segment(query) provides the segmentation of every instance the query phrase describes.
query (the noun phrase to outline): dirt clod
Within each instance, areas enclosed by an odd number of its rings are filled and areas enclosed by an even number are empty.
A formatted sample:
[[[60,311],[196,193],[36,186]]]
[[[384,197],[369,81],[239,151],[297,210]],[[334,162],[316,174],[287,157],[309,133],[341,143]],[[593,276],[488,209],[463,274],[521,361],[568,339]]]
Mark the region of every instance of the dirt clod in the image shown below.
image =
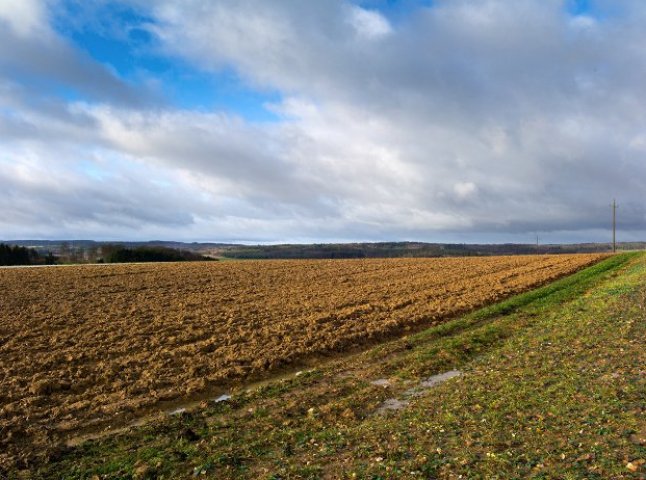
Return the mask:
[[[184,428],[179,432],[178,437],[185,440],[189,442],[194,442],[200,439],[199,435],[196,434],[195,431],[190,428]]]

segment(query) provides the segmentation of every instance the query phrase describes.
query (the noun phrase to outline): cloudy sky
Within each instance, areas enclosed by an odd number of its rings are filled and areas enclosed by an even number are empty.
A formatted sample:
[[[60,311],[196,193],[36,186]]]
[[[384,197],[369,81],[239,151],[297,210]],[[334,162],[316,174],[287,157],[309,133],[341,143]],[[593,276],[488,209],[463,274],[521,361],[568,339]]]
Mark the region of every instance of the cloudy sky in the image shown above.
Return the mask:
[[[609,240],[612,197],[618,198],[619,240],[646,239],[646,3],[641,0],[403,0],[399,1],[301,0],[136,0],[130,1],[0,0],[0,238],[99,239],[278,242],[415,240],[469,242],[534,242],[537,231],[543,242]]]

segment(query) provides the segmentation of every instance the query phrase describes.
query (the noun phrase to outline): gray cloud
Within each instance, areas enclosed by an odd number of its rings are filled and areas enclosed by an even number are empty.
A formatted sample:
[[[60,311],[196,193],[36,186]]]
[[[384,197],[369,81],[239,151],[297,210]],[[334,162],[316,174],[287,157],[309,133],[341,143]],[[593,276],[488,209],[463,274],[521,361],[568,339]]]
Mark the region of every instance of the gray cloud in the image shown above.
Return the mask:
[[[189,111],[139,104],[124,84],[58,38],[42,50],[41,40],[14,28],[0,29],[14,52],[0,50],[0,110],[0,132],[4,153],[5,202],[16,205],[14,214],[0,218],[1,228],[25,236],[31,224],[64,225],[53,232],[75,236],[106,235],[104,224],[114,224],[120,236],[145,238],[157,235],[188,239],[302,240],[391,239],[519,241],[538,231],[551,240],[605,240],[612,196],[621,202],[620,226],[630,239],[646,233],[646,210],[643,204],[646,181],[646,120],[644,111],[646,58],[640,48],[645,38],[646,9],[639,1],[598,2],[603,16],[571,16],[561,1],[443,0],[389,20],[381,14],[340,1],[321,2],[241,0],[132,2],[156,21],[150,27],[162,50],[209,72],[233,67],[251,87],[282,91],[284,99],[271,107],[281,119],[273,123],[255,123],[225,113]],[[33,88],[12,70],[74,86],[92,97],[87,102],[30,101]],[[14,170],[31,166],[52,168],[55,184],[24,180]],[[79,175],[79,161],[91,171]],[[44,204],[50,206],[46,219],[41,213]]]

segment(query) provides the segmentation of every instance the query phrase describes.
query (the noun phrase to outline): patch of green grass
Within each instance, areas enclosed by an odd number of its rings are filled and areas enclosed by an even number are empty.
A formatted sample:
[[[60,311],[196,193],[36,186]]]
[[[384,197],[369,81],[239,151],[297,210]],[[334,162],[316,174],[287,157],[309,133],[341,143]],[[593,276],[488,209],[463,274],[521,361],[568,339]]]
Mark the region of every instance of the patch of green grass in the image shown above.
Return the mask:
[[[424,331],[321,366],[315,371],[266,385],[251,392],[239,391],[229,403],[217,404],[73,449],[55,462],[31,472],[32,478],[133,478],[137,466],[147,465],[157,478],[215,478],[363,478],[525,478],[639,478],[640,471],[632,472],[626,465],[646,458],[644,447],[635,441],[635,435],[644,431],[643,415],[645,330],[643,312],[646,307],[646,257],[639,254],[619,254],[574,275]],[[404,397],[406,391],[428,375],[459,368],[464,374],[411,399],[408,407],[383,416],[376,413],[384,399]],[[391,380],[387,387],[370,384],[379,377]],[[189,428],[195,435],[180,435]]]
[[[607,272],[615,270],[622,266],[640,254],[636,253],[631,253],[612,256],[605,260],[574,274],[551,283],[538,289],[532,290],[478,310],[453,321],[423,331],[412,337],[412,340],[451,335],[471,325],[493,317],[508,315],[528,305],[533,305],[540,308],[553,305],[575,297],[588,289],[591,283],[597,280],[599,276]]]

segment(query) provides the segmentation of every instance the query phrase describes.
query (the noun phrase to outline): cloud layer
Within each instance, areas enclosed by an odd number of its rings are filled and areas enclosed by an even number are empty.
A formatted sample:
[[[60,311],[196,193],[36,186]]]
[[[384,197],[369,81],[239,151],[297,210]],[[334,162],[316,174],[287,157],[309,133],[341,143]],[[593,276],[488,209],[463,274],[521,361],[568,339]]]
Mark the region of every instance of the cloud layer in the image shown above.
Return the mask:
[[[635,1],[599,1],[592,10],[574,15],[562,1],[437,0],[431,6],[407,4],[398,11],[340,1],[319,2],[250,0],[126,2],[152,39],[148,48],[169,62],[215,76],[231,70],[250,92],[280,92],[280,99],[264,106],[276,116],[276,121],[257,121],[233,110],[186,109],[163,99],[164,84],[126,79],[110,66],[99,62],[59,26],[66,22],[64,3],[25,0],[17,10],[0,0],[0,200],[6,207],[0,215],[0,237],[97,238],[250,241],[422,240],[431,241],[531,241],[537,231],[545,241],[606,240],[612,197],[619,200],[622,239],[641,239],[646,231],[646,110],[642,107],[646,97],[645,6]]]

